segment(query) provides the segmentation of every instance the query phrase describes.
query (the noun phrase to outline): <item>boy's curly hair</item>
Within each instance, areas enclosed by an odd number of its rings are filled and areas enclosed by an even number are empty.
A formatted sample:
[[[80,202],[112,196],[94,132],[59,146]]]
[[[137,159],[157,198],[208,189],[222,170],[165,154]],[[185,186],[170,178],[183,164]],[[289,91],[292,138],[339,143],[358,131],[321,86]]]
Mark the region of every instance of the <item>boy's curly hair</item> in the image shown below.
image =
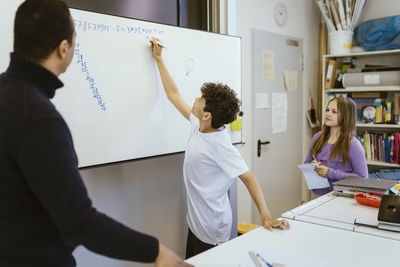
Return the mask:
[[[210,82],[208,83],[204,83],[201,88],[202,97],[205,99],[206,104],[203,110],[212,114],[212,118],[211,125],[213,128],[217,129],[226,124],[233,122],[236,118],[239,108],[240,102],[238,98],[236,93],[228,86],[224,84],[220,83],[214,83]]]

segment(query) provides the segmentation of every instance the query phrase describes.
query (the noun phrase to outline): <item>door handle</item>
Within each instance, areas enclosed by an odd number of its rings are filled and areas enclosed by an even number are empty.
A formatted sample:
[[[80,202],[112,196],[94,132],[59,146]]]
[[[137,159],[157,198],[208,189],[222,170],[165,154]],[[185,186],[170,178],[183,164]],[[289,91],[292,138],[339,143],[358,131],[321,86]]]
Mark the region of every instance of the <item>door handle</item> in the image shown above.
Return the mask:
[[[263,142],[260,140],[258,140],[257,143],[257,156],[260,157],[261,155],[261,145],[265,145],[270,144],[270,141],[267,141]]]

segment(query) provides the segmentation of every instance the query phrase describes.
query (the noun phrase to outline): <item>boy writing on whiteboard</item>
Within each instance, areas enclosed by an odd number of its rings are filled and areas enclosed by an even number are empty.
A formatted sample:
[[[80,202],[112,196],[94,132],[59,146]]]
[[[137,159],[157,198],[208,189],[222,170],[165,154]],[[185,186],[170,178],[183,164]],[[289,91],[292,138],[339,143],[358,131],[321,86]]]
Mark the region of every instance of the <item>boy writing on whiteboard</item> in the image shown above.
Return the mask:
[[[185,186],[187,191],[187,221],[189,228],[186,251],[186,259],[217,245],[228,241],[231,233],[232,217],[230,203],[228,197],[228,191],[235,178],[239,177],[247,188],[260,213],[262,224],[266,229],[278,228],[285,229],[290,227],[286,220],[276,220],[270,217],[261,189],[256,178],[249,170],[238,150],[232,145],[231,140],[224,125],[234,121],[239,110],[239,102],[235,92],[226,85],[218,83],[205,83],[201,88],[202,95],[196,99],[191,108],[181,95],[174,81],[167,70],[161,55],[162,49],[157,38],[153,38],[151,42],[152,54],[157,64],[167,97],[176,108],[190,123],[190,136],[186,149],[183,169]]]

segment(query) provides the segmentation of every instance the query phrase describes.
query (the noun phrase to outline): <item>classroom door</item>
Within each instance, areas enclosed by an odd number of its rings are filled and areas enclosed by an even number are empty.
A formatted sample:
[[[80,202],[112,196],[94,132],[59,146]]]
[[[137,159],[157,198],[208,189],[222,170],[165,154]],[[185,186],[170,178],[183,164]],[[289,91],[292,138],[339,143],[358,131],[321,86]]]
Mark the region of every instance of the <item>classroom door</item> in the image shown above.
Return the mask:
[[[304,117],[302,103],[303,90],[302,86],[303,46],[301,39],[291,37],[259,30],[253,30],[253,85],[254,99],[253,146],[255,150],[253,154],[254,172],[259,180],[269,209],[273,217],[278,217],[284,212],[301,204],[302,176],[297,166],[302,160],[302,122]],[[284,74],[286,71],[287,84],[290,88],[290,83],[296,82],[295,90],[287,90],[285,86]],[[259,216],[257,212],[253,212],[253,218],[257,221]]]

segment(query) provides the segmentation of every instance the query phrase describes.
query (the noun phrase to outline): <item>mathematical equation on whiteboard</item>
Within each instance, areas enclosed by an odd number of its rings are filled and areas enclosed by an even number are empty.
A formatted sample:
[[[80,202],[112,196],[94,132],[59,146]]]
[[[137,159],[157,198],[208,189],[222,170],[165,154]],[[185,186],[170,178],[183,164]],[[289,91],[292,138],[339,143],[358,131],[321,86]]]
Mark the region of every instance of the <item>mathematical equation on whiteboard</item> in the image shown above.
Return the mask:
[[[89,22],[84,20],[74,19],[75,29],[76,31],[85,32],[111,32],[131,34],[157,35],[159,36],[164,34],[165,32],[162,30],[154,28],[137,27],[131,26],[109,25],[98,23]],[[82,74],[83,73],[91,91],[92,96],[101,110],[106,111],[106,104],[103,99],[101,95],[101,91],[96,85],[95,79],[91,73],[90,75],[88,64],[84,56],[84,54],[81,50],[81,46],[79,42],[75,42],[74,53],[75,58],[76,56],[76,64],[78,64],[81,69]]]
[[[94,77],[90,76],[90,71],[89,73],[88,65],[85,59],[83,54],[80,49],[80,43],[76,42],[75,41],[74,54],[77,58],[76,64],[80,65],[81,69],[81,72],[86,76],[85,79],[89,84],[90,89],[92,93],[93,98],[97,101],[97,105],[102,109],[100,110],[106,111],[106,105],[96,85]]]
[[[142,34],[161,35],[165,32],[164,31],[159,29],[153,28],[149,28],[137,26],[138,27],[132,26],[110,25],[103,24],[99,23],[90,22],[82,20],[74,19],[75,29],[76,31],[91,32],[115,32],[119,33],[138,34]]]

